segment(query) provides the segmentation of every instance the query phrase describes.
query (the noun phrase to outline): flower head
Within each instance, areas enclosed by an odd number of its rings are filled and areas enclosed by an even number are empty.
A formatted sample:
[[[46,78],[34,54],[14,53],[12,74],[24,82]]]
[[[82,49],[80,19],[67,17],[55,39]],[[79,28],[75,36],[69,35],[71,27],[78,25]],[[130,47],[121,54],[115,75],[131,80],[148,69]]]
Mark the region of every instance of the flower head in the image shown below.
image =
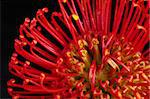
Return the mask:
[[[16,39],[14,44],[15,50],[11,58],[9,65],[9,71],[18,78],[16,79],[11,79],[8,83],[9,88],[8,89],[9,94],[15,99],[20,98],[25,98],[36,99],[40,98],[44,99],[49,98],[64,99],[69,98],[91,98],[95,99],[112,98],[117,98],[121,99],[126,98],[138,98],[136,99],[148,98],[150,87],[149,85],[150,81],[150,77],[149,73],[150,69],[150,64],[149,55],[150,49],[145,45],[149,43],[149,26],[148,1],[140,0],[91,0],[58,0],[60,7],[60,12],[54,12],[47,18],[48,8],[39,9],[36,14],[36,17],[31,20],[27,17],[24,23],[20,27],[20,34],[19,39]]]

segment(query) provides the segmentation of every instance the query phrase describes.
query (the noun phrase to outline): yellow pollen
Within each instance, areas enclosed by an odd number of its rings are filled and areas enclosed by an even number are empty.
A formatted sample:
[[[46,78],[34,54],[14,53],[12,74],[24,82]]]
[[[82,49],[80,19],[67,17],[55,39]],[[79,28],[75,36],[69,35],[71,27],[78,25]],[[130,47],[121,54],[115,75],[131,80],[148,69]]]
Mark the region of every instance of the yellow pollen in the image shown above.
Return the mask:
[[[65,54],[69,57],[72,57],[74,55],[69,51]]]
[[[79,62],[78,65],[82,67],[85,67],[85,64],[81,62]]]
[[[14,78],[11,82],[11,83],[15,83],[15,82]]]
[[[130,86],[128,87],[132,90],[136,90],[135,89],[137,86],[132,87],[134,86]]]
[[[121,76],[118,80],[119,83],[121,83],[122,78]]]
[[[121,92],[118,92],[118,95],[120,99],[122,99],[122,97]]]
[[[139,63],[138,65],[135,65],[134,70],[135,70],[139,67]]]
[[[30,62],[28,61],[24,62],[28,65],[30,65]]]
[[[34,42],[32,43],[37,44],[37,41],[35,40],[32,41]]]
[[[79,20],[79,16],[75,14],[72,14],[72,16],[75,21]]]
[[[72,82],[74,82],[76,80],[72,77],[71,77],[68,79]]]
[[[15,61],[15,64],[18,64],[18,61]]]
[[[138,25],[137,24],[137,28],[145,31],[146,32],[147,32],[146,28],[144,26]]]
[[[141,54],[142,53],[138,52],[132,57],[135,58],[140,58]]]
[[[24,36],[22,35],[18,36],[21,38],[24,38]]]
[[[105,50],[105,55],[109,55],[110,53],[108,49]]]
[[[133,6],[135,7],[139,7],[140,9],[140,6],[136,3],[133,2]]]
[[[141,99],[141,97],[139,93],[137,91],[136,93],[136,97],[137,99]]]
[[[149,69],[150,69],[150,65],[146,65],[144,68],[144,70]]]
[[[141,66],[145,66],[145,62],[143,61],[141,61],[140,64]]]
[[[95,38],[93,38],[92,41],[93,44],[95,45],[99,44],[99,41]]]
[[[78,42],[80,48],[83,48],[84,45],[82,41],[80,39]]]
[[[144,73],[142,73],[142,77],[149,82],[150,82],[150,81],[146,74]]]
[[[43,73],[41,73],[42,78],[45,78],[45,74]]]
[[[138,79],[134,79],[133,82],[134,83],[138,82],[140,80]]]
[[[27,43],[25,42],[23,42],[23,45],[27,45]]]
[[[67,1],[68,0],[63,0],[63,3],[66,3]]]
[[[110,58],[106,61],[115,69],[117,68],[120,72],[120,69],[118,65]]]
[[[81,49],[85,46],[88,46],[88,43],[84,40],[78,40],[78,44]]]
[[[83,56],[87,56],[87,52],[88,54],[87,50],[81,50],[82,57]]]
[[[71,58],[69,59],[71,64],[75,64],[79,61],[78,60],[74,58]]]
[[[31,81],[29,79],[25,79],[25,82],[29,83],[27,82]]]

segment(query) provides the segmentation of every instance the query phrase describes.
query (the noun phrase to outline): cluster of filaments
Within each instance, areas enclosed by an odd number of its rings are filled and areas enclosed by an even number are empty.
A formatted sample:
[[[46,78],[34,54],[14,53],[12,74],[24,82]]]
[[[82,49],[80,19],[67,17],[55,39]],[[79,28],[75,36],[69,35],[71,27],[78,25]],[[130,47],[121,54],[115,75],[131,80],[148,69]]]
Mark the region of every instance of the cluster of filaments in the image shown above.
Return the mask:
[[[124,98],[131,98],[135,97],[139,99],[142,97],[144,98],[148,93],[149,87],[147,86],[150,82],[149,77],[150,75],[148,74],[149,70],[150,62],[146,60],[143,60],[140,52],[135,53],[131,53],[133,49],[132,44],[124,41],[124,38],[118,39],[116,38],[117,41],[112,44],[107,50],[106,48],[103,55],[102,52],[102,42],[97,38],[92,38],[92,40],[90,41],[86,39],[79,39],[78,41],[78,45],[76,46],[72,44],[70,44],[69,48],[67,48],[62,56],[65,56],[60,58],[59,59],[59,63],[63,66],[65,66],[64,70],[63,68],[63,73],[68,73],[69,78],[68,77],[68,82],[72,88],[72,92],[74,92],[78,93],[76,97],[80,94],[80,96],[88,98],[94,97],[95,98],[111,98],[115,97],[120,98],[126,97]],[[105,35],[102,39],[107,42],[108,41],[106,36]],[[62,71],[62,69],[59,70]]]
[[[75,0],[77,1],[58,0],[60,5],[61,13],[55,12],[51,14],[51,23],[45,16],[49,9],[45,8],[38,10],[36,17],[31,20],[27,17],[24,23],[20,27],[20,34],[19,39],[16,39],[14,44],[15,50],[11,58],[9,65],[9,71],[18,78],[16,79],[18,80],[12,79],[8,82],[8,93],[15,99],[22,98],[33,98],[37,99],[54,98],[58,99],[69,98],[90,98],[99,99],[108,98],[106,99],[115,98],[121,99],[126,98],[135,98],[140,99],[148,97],[150,88],[149,84],[150,82],[150,77],[149,73],[150,69],[149,52],[149,48],[142,52],[142,50],[148,41],[148,13],[148,6],[144,7],[142,4],[142,0],[138,1],[133,0],[131,6],[129,0],[116,0],[115,17],[114,15],[113,24],[110,19],[111,13],[111,5],[113,1],[109,0],[104,1],[98,0],[93,0],[91,5],[89,0]],[[126,10],[123,12],[122,8]],[[77,13],[80,12],[81,16]],[[122,18],[124,12],[124,18]],[[112,25],[112,31],[110,28]]]

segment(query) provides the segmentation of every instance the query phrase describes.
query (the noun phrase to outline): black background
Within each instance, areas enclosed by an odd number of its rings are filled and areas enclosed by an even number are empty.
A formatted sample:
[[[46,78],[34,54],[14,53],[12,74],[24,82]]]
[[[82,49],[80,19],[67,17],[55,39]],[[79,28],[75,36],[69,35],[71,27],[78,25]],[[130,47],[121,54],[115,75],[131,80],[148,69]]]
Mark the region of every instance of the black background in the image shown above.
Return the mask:
[[[1,43],[0,52],[1,62],[1,66],[0,64],[1,70],[0,80],[1,82],[1,94],[0,92],[1,99],[12,98],[8,95],[7,90],[7,82],[11,77],[11,75],[8,70],[8,65],[11,55],[14,50],[13,46],[14,42],[14,39],[18,37],[19,32],[18,32],[20,24],[22,24],[24,21],[25,17],[29,17],[31,20],[34,16],[35,17],[36,12],[39,8],[48,7],[50,10],[50,12],[54,11],[58,9],[58,4],[56,1],[58,0],[17,0],[1,0],[0,2],[1,2],[0,6],[1,10],[0,13],[1,11],[0,17],[1,15],[1,22],[0,20],[1,26],[1,37],[0,35]]]

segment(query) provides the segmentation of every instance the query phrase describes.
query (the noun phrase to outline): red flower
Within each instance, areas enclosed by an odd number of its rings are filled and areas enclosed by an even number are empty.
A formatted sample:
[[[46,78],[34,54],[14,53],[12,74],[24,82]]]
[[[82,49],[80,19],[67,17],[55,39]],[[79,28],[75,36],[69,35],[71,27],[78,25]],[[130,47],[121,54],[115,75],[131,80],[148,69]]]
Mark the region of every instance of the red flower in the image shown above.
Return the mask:
[[[128,98],[147,99],[150,93],[150,74],[149,76],[150,68],[150,62],[149,57],[150,48],[144,46],[148,43],[149,45],[149,12],[148,1],[140,0],[100,0],[58,0],[61,12],[53,12],[50,19],[46,18],[48,12],[48,8],[38,9],[36,16],[32,21],[28,18],[26,18],[24,23],[20,27],[20,38],[15,40],[15,51],[12,56],[9,65],[9,71],[18,78],[16,79],[11,79],[8,83],[8,92],[14,99],[18,98],[43,99],[48,99],[55,98],[59,99],[74,98],[94,98],[92,99],[115,98],[119,99]]]

